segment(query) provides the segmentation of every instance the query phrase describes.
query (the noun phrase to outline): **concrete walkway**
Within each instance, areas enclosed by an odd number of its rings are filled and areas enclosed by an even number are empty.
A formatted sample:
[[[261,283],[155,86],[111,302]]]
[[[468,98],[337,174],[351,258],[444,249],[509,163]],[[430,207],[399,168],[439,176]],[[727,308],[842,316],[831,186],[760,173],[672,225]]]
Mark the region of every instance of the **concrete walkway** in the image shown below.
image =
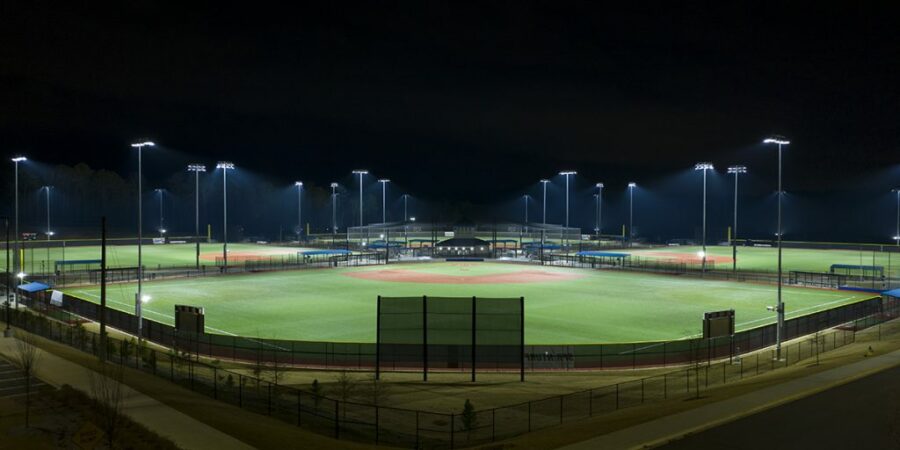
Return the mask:
[[[237,449],[251,449],[254,448],[230,436],[123,384],[123,413],[132,419],[158,434],[171,440],[185,450],[215,448],[216,450]],[[39,361],[36,371],[36,376],[45,382],[58,387],[66,384],[91,396],[90,381],[91,370],[39,349]],[[0,355],[10,360],[15,351],[15,338],[0,338]]]
[[[636,449],[657,446],[686,435],[714,427],[783,404],[802,398],[892,367],[900,365],[900,350],[783,383],[740,396],[703,406],[687,411],[658,419],[564,447],[567,450],[608,449]]]

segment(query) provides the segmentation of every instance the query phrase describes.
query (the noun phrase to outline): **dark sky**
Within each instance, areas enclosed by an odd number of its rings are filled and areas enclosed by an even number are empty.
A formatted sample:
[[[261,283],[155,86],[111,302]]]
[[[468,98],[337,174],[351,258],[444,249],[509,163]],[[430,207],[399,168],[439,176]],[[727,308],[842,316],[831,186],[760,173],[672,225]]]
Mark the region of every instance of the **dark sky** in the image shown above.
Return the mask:
[[[78,163],[125,172],[131,171],[128,142],[146,136],[170,148],[206,161],[229,159],[253,171],[286,180],[302,178],[325,184],[360,166],[391,178],[423,197],[461,201],[506,199],[561,169],[576,168],[584,184],[599,179],[618,186],[634,178],[642,182],[688,169],[697,161],[756,163],[764,177],[775,169],[771,152],[757,144],[768,133],[781,133],[794,141],[786,158],[791,188],[825,192],[853,183],[873,171],[897,168],[900,137],[900,14],[887,2],[798,3],[794,2],[721,2],[624,7],[627,2],[415,2],[317,3],[291,10],[251,1],[231,8],[219,2],[68,2],[6,1],[0,7],[0,152],[22,151],[44,162]]]

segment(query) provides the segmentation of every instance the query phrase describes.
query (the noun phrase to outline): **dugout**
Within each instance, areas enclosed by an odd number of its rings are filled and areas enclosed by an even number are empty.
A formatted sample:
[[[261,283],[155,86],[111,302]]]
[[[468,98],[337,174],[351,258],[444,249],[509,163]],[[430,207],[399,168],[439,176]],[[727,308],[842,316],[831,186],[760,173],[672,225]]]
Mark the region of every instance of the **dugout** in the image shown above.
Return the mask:
[[[434,250],[434,256],[439,257],[491,257],[491,243],[481,239],[471,238],[453,238],[442,241],[436,244]]]

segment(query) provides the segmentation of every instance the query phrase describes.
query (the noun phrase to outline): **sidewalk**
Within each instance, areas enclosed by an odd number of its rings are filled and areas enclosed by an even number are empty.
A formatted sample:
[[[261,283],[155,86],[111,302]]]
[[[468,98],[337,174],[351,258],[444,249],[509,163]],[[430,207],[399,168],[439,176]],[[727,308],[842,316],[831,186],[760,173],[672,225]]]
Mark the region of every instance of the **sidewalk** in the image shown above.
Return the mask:
[[[627,449],[646,448],[660,445],[688,434],[704,430],[801,398],[805,397],[886,369],[900,365],[900,350],[773,386],[727,400],[702,406],[691,410],[658,419],[561,448],[568,450],[607,449]]]
[[[218,450],[235,449],[251,449],[254,448],[216,429],[209,426],[123,384],[123,404],[122,413],[151,430],[173,441],[180,447],[187,450],[214,448]],[[91,396],[89,369],[66,360],[48,352],[38,349],[40,355],[35,375],[45,382],[57,387],[66,384]],[[0,354],[10,359],[15,351],[15,342],[13,338],[0,338]]]

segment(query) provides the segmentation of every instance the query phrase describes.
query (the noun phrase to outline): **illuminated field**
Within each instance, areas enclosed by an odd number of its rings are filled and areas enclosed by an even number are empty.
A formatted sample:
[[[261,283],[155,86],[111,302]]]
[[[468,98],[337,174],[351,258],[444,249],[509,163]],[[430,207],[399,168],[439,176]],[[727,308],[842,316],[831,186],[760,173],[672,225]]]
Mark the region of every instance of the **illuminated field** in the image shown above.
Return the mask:
[[[357,268],[318,269],[185,279],[144,283],[144,291],[153,298],[144,308],[148,318],[171,324],[175,303],[206,307],[206,325],[218,333],[286,339],[372,342],[375,335],[376,296],[445,296],[526,297],[526,342],[533,344],[570,344],[675,339],[699,333],[702,313],[713,310],[736,309],[738,329],[750,328],[772,322],[774,317],[765,307],[775,303],[775,286],[702,280],[686,277],[497,263],[433,263],[379,265]],[[799,288],[787,288],[783,291],[789,318],[869,297],[860,293]],[[110,307],[132,311],[135,286],[118,284],[108,287]],[[93,301],[98,301],[99,287],[70,289],[68,293]]]

